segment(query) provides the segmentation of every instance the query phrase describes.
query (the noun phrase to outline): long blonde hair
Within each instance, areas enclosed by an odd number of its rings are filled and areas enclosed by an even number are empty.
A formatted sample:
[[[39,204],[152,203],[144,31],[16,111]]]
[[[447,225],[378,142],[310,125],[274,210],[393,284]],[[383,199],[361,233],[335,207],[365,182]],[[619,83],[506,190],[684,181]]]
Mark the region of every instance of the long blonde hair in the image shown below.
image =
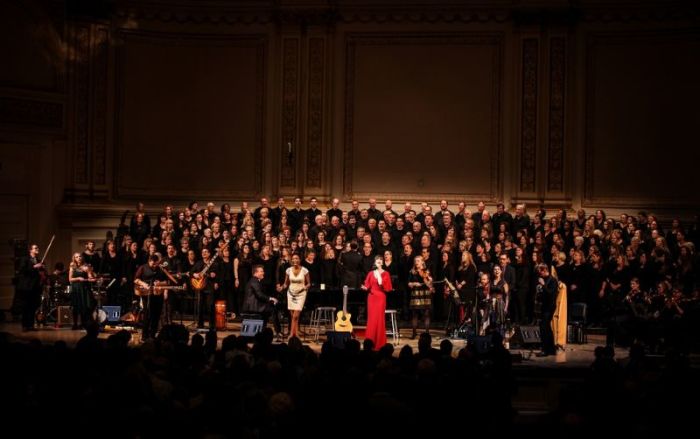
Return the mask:
[[[462,252],[461,264],[460,262],[459,270],[462,271],[466,270],[470,266],[474,267],[476,270],[476,266],[475,263],[471,254],[468,250],[466,250]]]

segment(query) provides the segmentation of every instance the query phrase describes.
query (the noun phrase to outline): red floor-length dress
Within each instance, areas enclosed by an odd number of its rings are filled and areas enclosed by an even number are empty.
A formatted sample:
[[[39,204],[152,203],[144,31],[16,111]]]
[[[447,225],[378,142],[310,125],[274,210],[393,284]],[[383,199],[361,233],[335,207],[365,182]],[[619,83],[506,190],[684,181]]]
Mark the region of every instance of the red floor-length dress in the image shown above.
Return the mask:
[[[386,293],[392,291],[391,279],[388,271],[383,271],[381,275],[382,285],[379,284],[373,270],[366,277],[364,284],[368,291],[367,318],[367,322],[365,338],[370,339],[374,342],[374,349],[378,350],[386,344],[385,309],[386,311]]]

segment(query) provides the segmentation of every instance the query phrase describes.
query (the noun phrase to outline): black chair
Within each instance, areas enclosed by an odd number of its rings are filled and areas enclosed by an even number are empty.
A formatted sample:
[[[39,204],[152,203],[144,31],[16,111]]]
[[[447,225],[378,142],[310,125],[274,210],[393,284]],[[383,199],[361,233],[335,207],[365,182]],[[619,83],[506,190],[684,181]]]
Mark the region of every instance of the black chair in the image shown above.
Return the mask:
[[[586,323],[587,317],[587,304],[578,302],[571,304],[568,310],[568,322],[567,327],[568,331],[567,342],[574,344],[583,344],[587,343]]]

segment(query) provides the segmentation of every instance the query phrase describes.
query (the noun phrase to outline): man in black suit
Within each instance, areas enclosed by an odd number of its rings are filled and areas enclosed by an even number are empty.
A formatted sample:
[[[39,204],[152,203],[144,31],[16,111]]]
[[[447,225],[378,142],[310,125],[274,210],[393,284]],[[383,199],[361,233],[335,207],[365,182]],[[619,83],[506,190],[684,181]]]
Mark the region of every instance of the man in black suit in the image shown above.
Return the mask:
[[[275,306],[279,301],[275,298],[265,294],[261,282],[265,276],[263,265],[255,265],[252,270],[252,277],[245,287],[244,294],[244,299],[242,309],[243,313],[259,314],[265,325],[272,314],[276,335],[281,338],[281,325],[276,311],[275,313]]]
[[[16,277],[17,281],[16,286],[17,293],[22,302],[22,327],[23,331],[34,330],[34,324],[35,314],[40,304],[42,287],[42,277],[41,272],[44,268],[43,264],[38,261],[39,249],[38,245],[31,244],[28,256],[20,258]]]
[[[362,264],[362,257],[358,251],[358,246],[356,242],[350,242],[350,250],[341,254],[340,259],[340,264],[342,268],[340,285],[342,286],[346,285],[350,288],[358,288],[362,282],[361,275],[363,271]]]
[[[332,201],[332,205],[331,209],[327,210],[326,214],[329,221],[334,217],[334,216],[339,218],[337,219],[342,219],[342,210],[339,208],[340,202],[338,198],[334,198]]]
[[[318,201],[316,197],[312,197],[310,200],[310,208],[306,212],[306,221],[312,226],[315,222],[315,218],[322,214],[321,210],[317,208]]]
[[[537,356],[555,355],[556,351],[551,323],[556,306],[556,299],[558,291],[557,280],[550,275],[549,267],[546,264],[542,263],[537,266],[537,270],[539,277],[537,288],[541,305],[541,310],[540,331],[542,347],[542,352],[538,353]]]
[[[476,228],[481,228],[482,223],[483,213],[485,209],[485,203],[480,201],[477,205],[477,211],[472,214],[472,219],[474,222]]]
[[[288,223],[292,229],[292,233],[296,233],[302,227],[306,215],[306,211],[301,208],[302,202],[302,197],[295,197],[294,202],[294,208],[289,211],[288,216]]]
[[[506,230],[510,233],[512,229],[512,225],[513,219],[512,215],[505,210],[504,203],[500,202],[496,205],[497,211],[492,217],[492,222],[494,226],[494,231],[498,231],[501,223],[506,223]]]
[[[287,209],[285,206],[285,201],[283,197],[278,197],[277,206],[270,211],[270,216],[272,220],[274,229],[277,230],[279,226],[281,219],[282,215],[286,212],[288,213]],[[289,217],[288,219],[288,225],[289,223]]]

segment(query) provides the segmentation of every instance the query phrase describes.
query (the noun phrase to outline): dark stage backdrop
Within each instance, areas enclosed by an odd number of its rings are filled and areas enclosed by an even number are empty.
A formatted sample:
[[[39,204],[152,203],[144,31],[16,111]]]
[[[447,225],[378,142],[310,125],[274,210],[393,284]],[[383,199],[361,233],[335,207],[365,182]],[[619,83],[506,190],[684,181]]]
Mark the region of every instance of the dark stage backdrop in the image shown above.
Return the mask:
[[[53,232],[59,236],[48,261],[64,260],[87,239],[102,241],[123,211],[142,198],[153,212],[169,201],[179,208],[191,199],[235,202],[279,195],[319,196],[323,204],[335,195],[347,203],[352,197],[419,201],[466,200],[471,208],[482,199],[492,209],[496,201],[569,208],[604,209],[613,214],[648,209],[666,218],[675,213],[689,217],[700,206],[700,193],[692,189],[699,156],[695,132],[700,124],[700,26],[697,5],[670,8],[665,1],[622,2],[614,6],[595,0],[569,1],[492,1],[478,4],[464,0],[410,2],[387,0],[372,3],[344,0],[329,4],[305,0],[268,1],[106,1],[20,0],[0,3],[0,201],[0,309],[8,306],[10,270],[8,238],[28,238],[45,246]]]

